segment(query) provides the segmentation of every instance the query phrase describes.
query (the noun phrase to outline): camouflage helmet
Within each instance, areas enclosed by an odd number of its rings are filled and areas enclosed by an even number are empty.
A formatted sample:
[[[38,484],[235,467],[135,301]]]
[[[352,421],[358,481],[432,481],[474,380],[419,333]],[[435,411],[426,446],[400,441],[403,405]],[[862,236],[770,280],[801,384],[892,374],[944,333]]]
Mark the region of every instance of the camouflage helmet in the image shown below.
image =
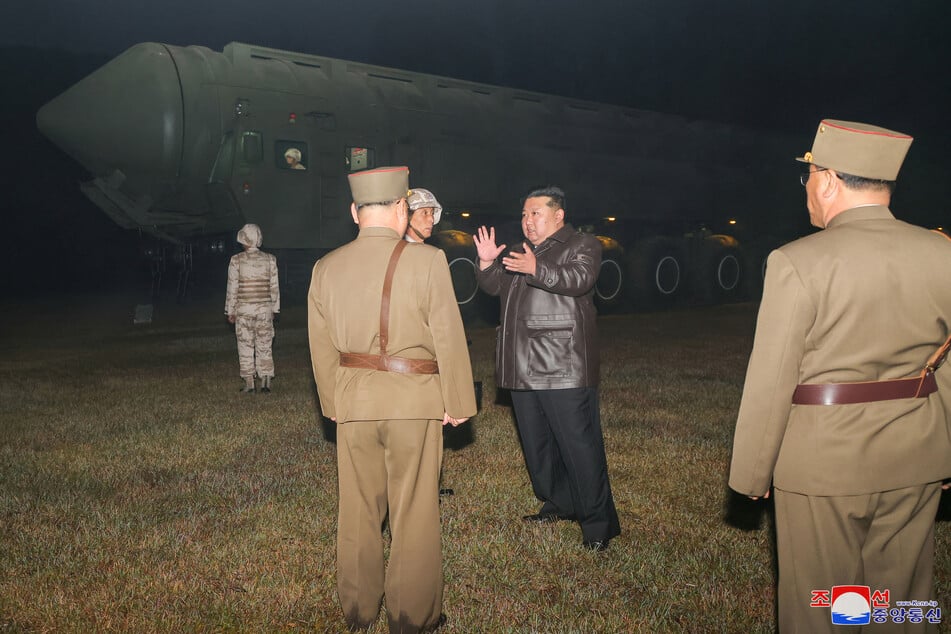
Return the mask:
[[[410,194],[407,200],[409,208],[412,211],[422,208],[433,207],[433,216],[434,224],[437,224],[440,220],[442,209],[443,209],[435,197],[429,190],[421,188],[415,188],[410,190]]]
[[[262,242],[262,233],[258,225],[250,223],[244,225],[239,231],[237,235],[237,242],[245,246],[257,248],[261,246]]]

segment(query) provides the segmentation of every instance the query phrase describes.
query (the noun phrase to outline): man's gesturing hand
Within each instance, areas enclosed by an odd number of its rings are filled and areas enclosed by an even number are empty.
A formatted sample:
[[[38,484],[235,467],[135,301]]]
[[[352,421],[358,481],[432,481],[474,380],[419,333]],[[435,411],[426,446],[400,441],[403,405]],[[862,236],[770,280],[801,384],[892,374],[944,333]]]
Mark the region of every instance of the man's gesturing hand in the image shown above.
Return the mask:
[[[529,244],[524,242],[524,253],[510,252],[507,256],[503,258],[502,263],[507,270],[534,276],[536,272],[536,258]]]
[[[483,225],[473,237],[480,263],[480,269],[488,268],[505,248],[505,244],[500,246],[496,245],[496,240],[494,227],[488,229]]]

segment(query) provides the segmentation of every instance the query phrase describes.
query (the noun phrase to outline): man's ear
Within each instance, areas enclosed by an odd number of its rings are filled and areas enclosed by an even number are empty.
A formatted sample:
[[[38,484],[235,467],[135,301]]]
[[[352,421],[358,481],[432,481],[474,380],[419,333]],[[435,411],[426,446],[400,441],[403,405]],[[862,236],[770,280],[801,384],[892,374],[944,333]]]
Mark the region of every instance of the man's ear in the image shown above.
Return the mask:
[[[558,208],[555,213],[555,217],[556,221],[561,223],[564,222],[565,212],[562,208]]]
[[[827,169],[820,173],[824,175],[825,179],[819,188],[820,194],[823,198],[831,198],[837,193],[841,185],[841,181],[837,174],[838,173],[831,169]]]
[[[353,220],[355,224],[359,224],[358,213],[357,206],[355,202],[351,204],[351,213]]]

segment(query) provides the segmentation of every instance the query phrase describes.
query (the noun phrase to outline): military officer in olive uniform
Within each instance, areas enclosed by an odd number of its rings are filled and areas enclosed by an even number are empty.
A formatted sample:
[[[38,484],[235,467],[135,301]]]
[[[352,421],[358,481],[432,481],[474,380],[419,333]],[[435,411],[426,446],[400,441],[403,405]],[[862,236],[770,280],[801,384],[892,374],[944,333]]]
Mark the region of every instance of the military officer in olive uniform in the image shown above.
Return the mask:
[[[786,245],[769,255],[763,296],[736,428],[729,486],[755,500],[774,491],[779,572],[779,630],[784,634],[846,631],[833,623],[837,606],[811,607],[813,592],[843,585],[869,586],[871,593],[888,590],[892,608],[896,602],[933,600],[934,522],[944,479],[951,477],[951,367],[931,371],[951,330],[951,242],[943,235],[897,220],[888,208],[898,172],[913,139],[908,135],[861,123],[825,120],[820,123],[812,149],[801,158],[809,171],[802,176],[811,223],[824,230]],[[935,625],[895,622],[873,625],[875,632],[923,631]]]
[[[442,424],[458,425],[476,412],[470,360],[445,254],[434,247],[402,241],[408,218],[408,168],[388,167],[350,174],[353,219],[360,227],[357,239],[323,257],[314,267],[308,299],[308,330],[313,367],[322,413],[336,422],[339,494],[337,545],[337,591],[345,619],[351,629],[367,628],[375,622],[384,596],[390,632],[428,631],[440,626],[443,585],[438,494],[442,449]],[[381,527],[388,515],[391,538],[389,564],[385,564]]]
[[[261,251],[262,235],[260,228],[255,224],[247,224],[238,232],[237,241],[245,247],[243,251],[230,259],[225,306],[224,310],[230,323],[235,324],[239,361],[240,376],[246,381],[240,391],[249,393],[255,391],[255,375],[260,378],[262,391],[270,392],[274,369],[272,353],[272,344],[274,336],[273,315],[280,312],[280,295],[277,264],[275,256]]]

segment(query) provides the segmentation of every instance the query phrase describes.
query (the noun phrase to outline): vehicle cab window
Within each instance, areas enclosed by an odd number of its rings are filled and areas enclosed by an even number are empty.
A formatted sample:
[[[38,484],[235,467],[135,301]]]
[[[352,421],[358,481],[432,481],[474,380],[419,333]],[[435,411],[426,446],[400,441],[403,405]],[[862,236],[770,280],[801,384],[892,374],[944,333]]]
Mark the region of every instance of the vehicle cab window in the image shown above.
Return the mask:
[[[279,140],[275,142],[275,163],[278,168],[289,170],[303,171],[307,170],[309,163],[309,156],[307,144],[301,141],[287,140]]]
[[[349,172],[356,172],[376,167],[375,162],[375,152],[373,148],[359,147],[347,147],[345,160]]]
[[[250,165],[259,164],[263,159],[263,141],[262,134],[258,131],[247,131],[242,134],[240,144],[240,156],[243,163]]]

